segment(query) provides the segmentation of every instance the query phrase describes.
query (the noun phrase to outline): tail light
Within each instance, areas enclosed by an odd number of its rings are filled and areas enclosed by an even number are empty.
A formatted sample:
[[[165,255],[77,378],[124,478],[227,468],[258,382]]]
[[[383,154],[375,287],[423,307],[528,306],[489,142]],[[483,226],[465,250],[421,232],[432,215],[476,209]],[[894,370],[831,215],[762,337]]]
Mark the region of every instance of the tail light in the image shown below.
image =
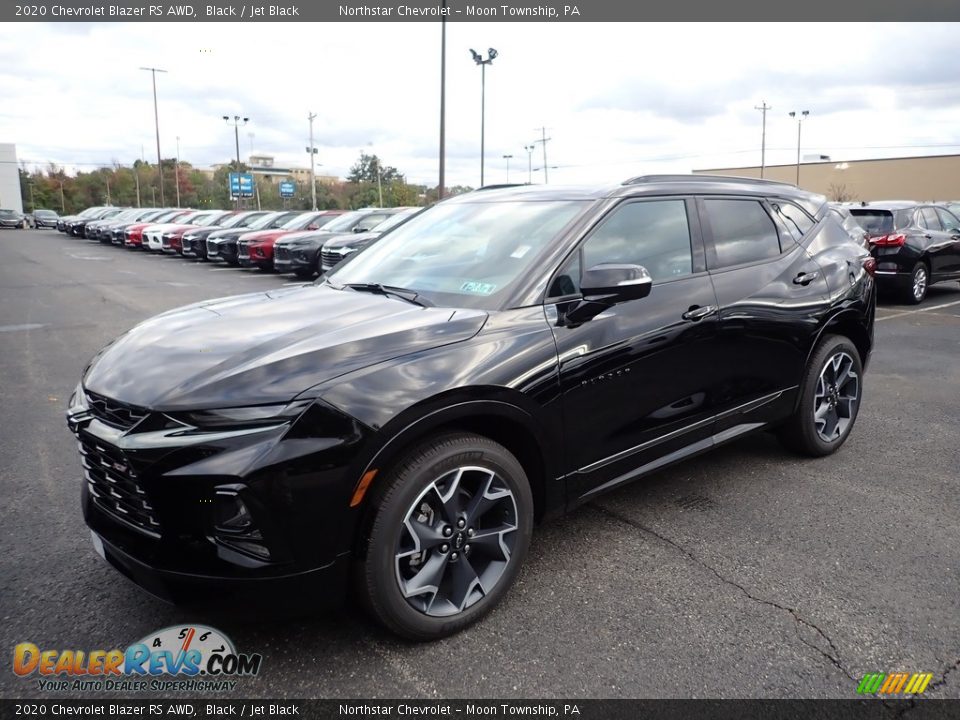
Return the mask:
[[[906,238],[905,234],[893,234],[881,235],[868,238],[871,245],[887,247],[899,247],[904,245]]]
[[[872,257],[868,257],[863,261],[862,265],[865,271],[872,277],[874,277],[877,267],[877,263],[876,259]]]

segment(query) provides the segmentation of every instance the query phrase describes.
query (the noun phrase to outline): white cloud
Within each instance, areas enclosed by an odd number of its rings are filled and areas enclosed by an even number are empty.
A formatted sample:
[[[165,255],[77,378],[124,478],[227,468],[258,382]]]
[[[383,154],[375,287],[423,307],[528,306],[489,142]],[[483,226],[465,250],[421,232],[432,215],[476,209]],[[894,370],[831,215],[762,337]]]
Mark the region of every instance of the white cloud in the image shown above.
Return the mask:
[[[447,25],[447,184],[479,184],[480,72],[467,50],[496,48],[500,55],[486,73],[486,182],[505,181],[505,154],[512,154],[511,180],[526,180],[527,145],[547,126],[551,182],[606,182],[641,173],[759,162],[760,114],[752,106],[768,101],[767,162],[791,163],[796,154],[796,124],[785,114],[793,108],[812,111],[803,129],[804,153],[823,152],[837,159],[960,151],[960,91],[954,83],[956,24],[911,25],[911,36],[924,38],[925,53],[903,52],[900,27],[882,24],[822,24],[478,23],[458,22]],[[251,123],[240,130],[241,156],[254,151],[276,155],[278,164],[306,164],[307,113],[316,111],[315,132],[322,172],[344,175],[361,150],[372,150],[415,182],[436,183],[438,160],[440,24],[422,23],[106,24],[37,24],[0,27],[0,140],[17,143],[19,157],[38,164],[53,162],[84,169],[116,161],[128,165],[143,152],[148,159],[156,157],[150,77],[140,65],[167,69],[157,77],[162,152],[172,158],[179,135],[182,158],[200,166],[225,161],[234,155],[234,134],[221,115],[250,115]],[[533,167],[543,166],[540,146],[531,158]]]

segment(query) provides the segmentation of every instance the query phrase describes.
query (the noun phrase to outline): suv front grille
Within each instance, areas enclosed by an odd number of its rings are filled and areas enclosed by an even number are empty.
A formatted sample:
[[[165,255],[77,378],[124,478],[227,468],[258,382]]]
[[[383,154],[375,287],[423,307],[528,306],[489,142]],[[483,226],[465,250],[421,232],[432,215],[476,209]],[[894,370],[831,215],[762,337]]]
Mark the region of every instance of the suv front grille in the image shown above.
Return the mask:
[[[238,243],[237,250],[239,258],[246,259],[250,258],[249,247],[246,243]]]
[[[274,256],[275,260],[285,260],[289,259],[290,255],[290,251],[285,246],[275,245],[274,250]]]
[[[215,241],[207,239],[206,244],[207,255],[210,257],[217,256],[219,253],[218,247]]]
[[[334,251],[322,250],[322,264],[325,269],[331,268],[339,263],[345,256],[339,252]]]
[[[131,428],[148,415],[149,411],[120,403],[88,391],[86,394],[89,407],[91,412],[96,418],[109,425],[126,430]]]
[[[159,537],[160,526],[146,493],[140,485],[137,475],[122,451],[81,434],[78,444],[89,492],[95,504],[106,513],[137,530],[154,537]]]

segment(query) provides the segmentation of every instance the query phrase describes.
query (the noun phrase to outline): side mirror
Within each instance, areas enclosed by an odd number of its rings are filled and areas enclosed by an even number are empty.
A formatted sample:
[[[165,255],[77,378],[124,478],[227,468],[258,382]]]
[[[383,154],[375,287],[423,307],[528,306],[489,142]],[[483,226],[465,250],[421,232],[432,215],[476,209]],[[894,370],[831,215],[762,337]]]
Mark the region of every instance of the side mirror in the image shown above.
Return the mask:
[[[629,264],[603,264],[592,267],[581,275],[581,289],[582,299],[573,303],[561,316],[560,324],[572,327],[587,322],[610,307],[619,303],[644,298],[651,292],[652,279],[645,267]]]
[[[354,233],[359,233],[368,232],[369,230],[370,229],[362,226],[355,226],[352,231]]]
[[[309,224],[306,229],[309,230],[316,230],[320,227],[314,224]]]
[[[581,278],[581,292],[585,300],[605,303],[610,305],[631,300],[640,299],[649,295],[653,279],[643,266],[628,264],[599,264],[585,271]]]

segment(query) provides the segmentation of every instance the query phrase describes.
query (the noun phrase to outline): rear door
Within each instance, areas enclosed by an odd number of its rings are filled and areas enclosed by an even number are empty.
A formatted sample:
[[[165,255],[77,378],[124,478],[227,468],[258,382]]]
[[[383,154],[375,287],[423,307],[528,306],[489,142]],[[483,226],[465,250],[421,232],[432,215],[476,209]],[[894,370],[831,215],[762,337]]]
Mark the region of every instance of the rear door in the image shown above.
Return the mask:
[[[945,275],[952,277],[960,276],[960,220],[952,213],[946,209],[938,207],[936,211],[946,234],[948,235],[950,241],[948,251],[948,256],[945,262],[944,269]]]
[[[779,202],[772,205],[760,197],[702,197],[699,201],[707,265],[719,302],[719,337],[713,363],[722,374],[715,431],[719,435],[735,435],[789,413],[802,374],[811,339],[828,304],[828,287],[822,270],[803,245],[794,239],[795,234],[804,243],[816,231],[813,219],[793,203]]]
[[[931,280],[939,280],[951,274],[951,268],[953,264],[955,241],[949,232],[945,231],[935,208],[931,206],[922,206],[917,213],[920,225],[923,230],[923,236],[926,247],[926,257],[930,266]]]

